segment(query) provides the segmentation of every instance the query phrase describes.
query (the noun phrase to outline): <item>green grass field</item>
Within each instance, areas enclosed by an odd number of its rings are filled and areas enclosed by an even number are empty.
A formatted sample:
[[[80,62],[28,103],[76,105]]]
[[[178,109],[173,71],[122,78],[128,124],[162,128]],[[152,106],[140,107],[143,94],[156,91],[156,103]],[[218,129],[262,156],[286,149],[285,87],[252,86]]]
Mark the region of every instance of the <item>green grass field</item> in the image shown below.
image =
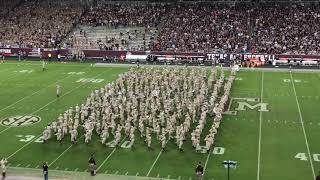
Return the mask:
[[[158,143],[153,141],[154,150],[149,151],[144,144],[142,139],[137,139],[134,148],[130,149],[119,148],[115,149],[103,146],[96,135],[88,146],[80,139],[80,144],[72,145],[69,139],[65,139],[64,143],[60,144],[55,140],[50,140],[48,144],[44,144],[37,142],[46,124],[56,119],[58,115],[70,107],[83,102],[92,90],[97,89],[117,79],[118,75],[127,71],[127,67],[92,67],[88,64],[58,64],[52,63],[47,66],[48,70],[42,73],[41,62],[15,63],[9,62],[0,65],[0,121],[9,117],[32,115],[40,117],[41,121],[33,125],[17,127],[0,125],[0,157],[8,157],[10,165],[8,175],[17,167],[27,172],[38,169],[41,176],[41,167],[43,162],[48,162],[51,170],[64,172],[68,171],[80,174],[87,171],[87,162],[90,154],[94,152],[99,168],[98,174],[115,174],[114,179],[134,179],[134,177],[153,177],[184,180],[195,179],[194,168],[199,160],[205,165],[205,180],[219,180],[226,179],[227,172],[221,163],[225,160],[234,160],[238,162],[237,168],[231,171],[231,179],[240,180],[312,180],[318,173],[320,169],[320,72],[295,72],[291,73],[287,71],[280,72],[251,70],[238,72],[231,94],[232,99],[229,111],[237,111],[235,115],[224,115],[216,140],[215,147],[209,154],[196,153],[191,146],[191,142],[187,141],[184,145],[185,152],[179,152],[173,142],[169,142],[168,151],[162,152]],[[56,98],[55,94],[57,82],[62,86],[62,97]],[[269,111],[258,111],[265,105]],[[237,110],[243,104],[242,110]]]

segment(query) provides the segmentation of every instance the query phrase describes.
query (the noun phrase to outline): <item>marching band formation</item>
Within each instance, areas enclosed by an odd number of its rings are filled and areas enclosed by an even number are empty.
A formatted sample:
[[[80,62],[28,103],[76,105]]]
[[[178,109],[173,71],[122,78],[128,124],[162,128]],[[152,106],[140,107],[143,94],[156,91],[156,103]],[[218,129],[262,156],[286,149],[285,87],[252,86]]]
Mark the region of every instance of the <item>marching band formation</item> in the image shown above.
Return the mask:
[[[94,133],[98,134],[102,143],[105,144],[112,141],[115,146],[119,146],[122,140],[126,137],[133,146],[137,134],[143,138],[148,148],[151,148],[152,141],[158,141],[161,148],[165,150],[166,146],[169,141],[174,141],[180,151],[183,151],[183,144],[187,139],[191,139],[193,147],[198,151],[201,143],[205,142],[206,151],[209,151],[214,142],[221,122],[223,110],[227,103],[232,85],[237,71],[233,68],[228,78],[226,79],[224,71],[214,68],[210,70],[197,68],[133,68],[124,74],[120,75],[116,82],[109,84],[102,88],[91,93],[87,98],[85,103],[79,106],[72,107],[59,116],[57,120],[48,125],[43,132],[44,143],[55,136],[60,142],[70,134],[71,138],[71,142],[75,144],[78,140],[84,136],[85,143],[90,143]],[[208,125],[210,128],[208,132],[203,131]],[[85,134],[78,138],[80,132]]]

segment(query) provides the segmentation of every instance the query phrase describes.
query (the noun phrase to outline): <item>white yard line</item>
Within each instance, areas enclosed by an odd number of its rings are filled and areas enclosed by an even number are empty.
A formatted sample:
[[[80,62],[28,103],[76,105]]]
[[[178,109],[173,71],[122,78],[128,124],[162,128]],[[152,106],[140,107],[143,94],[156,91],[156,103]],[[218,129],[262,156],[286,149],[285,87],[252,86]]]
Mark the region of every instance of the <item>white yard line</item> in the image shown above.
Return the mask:
[[[101,164],[97,169],[96,172],[100,172],[99,171],[102,167],[113,154],[115,152],[117,148],[116,146],[113,150],[108,156]],[[122,143],[125,139],[124,137],[120,143]]]
[[[73,147],[74,144],[71,145],[66,149],[53,161],[49,164],[49,167],[53,164],[62,156],[72,147]],[[80,140],[84,135],[83,135],[78,139]]]
[[[40,111],[51,104],[57,101],[58,99],[59,98],[55,98],[55,99],[51,101],[37,110],[29,114],[34,114]],[[65,96],[66,95],[67,95],[74,91],[74,90],[79,88],[80,87],[82,86],[78,86],[77,88],[73,89],[72,90],[67,92],[67,93],[62,95],[59,99]],[[1,134],[12,128],[12,126],[10,126],[4,129],[5,130],[0,131],[0,135]]]
[[[261,153],[261,144],[262,128],[262,111],[260,111],[259,120],[259,132],[258,149],[258,154],[257,171],[257,180],[260,180],[260,169]],[[263,97],[264,81],[264,72],[262,72],[261,89],[260,102],[263,102]]]
[[[19,149],[13,153],[9,156],[6,158],[8,159],[15,155],[16,154],[27,146],[31,144],[32,142],[40,137],[41,137],[42,133],[35,138],[27,143]],[[88,83],[84,83],[76,87],[64,94],[60,97],[61,98],[71,93],[77,89],[89,83],[87,82]],[[31,114],[38,112],[47,106],[54,102],[58,100],[58,98],[56,99],[55,99],[44,106],[36,111]],[[11,129],[11,126],[9,127],[4,130],[0,132],[0,134],[5,131],[9,129],[10,127]],[[101,75],[106,72],[103,72],[94,77],[95,78]]]
[[[207,156],[206,161],[204,166],[203,175],[203,180],[204,178],[206,169],[208,161],[209,161],[210,155],[213,153],[210,151]]]
[[[88,84],[88,82],[83,84],[82,84],[71,90],[62,95],[60,98],[56,98],[48,103],[37,110],[29,114],[34,114],[40,111],[45,108],[51,104],[55,102],[59,99],[60,99],[65,96],[69,94],[75,90],[86,84]],[[0,131],[0,135],[1,134],[12,128],[12,126],[10,126],[4,129],[5,130]],[[102,74],[102,73],[98,75],[98,76]],[[28,115],[27,113],[26,115]]]
[[[19,76],[22,75],[33,75],[28,73],[26,74],[17,72],[16,70],[14,75],[9,77],[10,78],[4,79],[1,81],[0,80],[0,85],[4,84],[2,83],[4,82]],[[8,69],[13,69],[13,70],[17,67],[12,67],[14,68],[10,68]],[[0,71],[0,72],[4,72],[2,71]],[[33,70],[32,68],[31,70]]]
[[[134,178],[137,179],[137,175],[139,178],[139,179],[148,180],[159,180],[159,178],[151,177],[138,176],[139,174],[138,172],[136,176],[130,175],[126,175],[116,174],[118,175],[112,174],[104,174],[106,177],[106,179],[110,179],[107,177],[112,177],[110,178],[114,179],[114,177],[122,177],[122,180],[124,176],[127,180],[128,179]],[[82,174],[87,174],[87,172],[72,171],[58,170],[53,169],[49,170],[49,171],[61,173],[61,172],[66,173],[77,175]],[[7,168],[16,169],[21,169],[30,171],[31,170],[39,171],[40,170],[36,168],[32,168],[16,167],[11,166]],[[178,179],[174,179],[160,178],[162,180],[176,180]],[[170,175],[167,176],[170,177]]]
[[[301,111],[300,104],[298,100],[298,99],[295,86],[293,78],[291,71],[290,74],[292,85],[293,88],[296,101],[296,102],[298,109],[300,120],[300,121],[302,128],[303,132],[306,145],[308,153],[309,159],[310,164],[313,175],[313,179],[314,178],[316,177],[313,164],[313,159],[312,159],[310,150],[308,140],[306,133],[303,119]]]
[[[49,88],[49,87],[54,85],[59,82],[62,81],[67,78],[73,75],[69,75],[65,77],[64,78],[57,81],[39,90],[35,92],[30,95],[26,96],[23,98],[7,106],[2,109],[0,109],[0,112],[9,108],[13,106],[14,105],[15,105],[20,102],[36,94],[37,94],[43,90]],[[0,133],[1,135],[1,131]]]
[[[11,70],[11,69],[15,69],[17,67],[11,67],[13,68],[9,68],[2,70],[0,70],[0,73],[3,72]]]
[[[65,65],[67,67],[82,67],[87,65],[90,66],[90,63],[81,63],[83,64],[78,63],[78,65],[76,62],[72,62],[68,64],[49,63],[48,65],[50,66],[48,67],[53,66]],[[23,65],[32,66],[36,66],[40,67],[41,66],[42,68],[42,64],[38,63],[11,63],[6,65],[22,65],[18,67],[22,67]],[[93,66],[96,67],[100,67],[98,66]]]
[[[19,77],[19,75],[24,75],[22,74],[18,74],[14,75],[9,77],[10,78],[4,79],[1,81],[0,80],[0,85],[1,85],[5,82],[9,80],[16,78],[14,77]]]
[[[116,150],[116,148],[113,149],[113,150],[101,164],[97,169],[97,173],[99,171],[106,162],[113,154]]]
[[[161,150],[158,155],[154,162],[153,163],[146,176],[146,177],[150,177],[149,176],[156,163],[160,157],[163,151],[164,150]]]

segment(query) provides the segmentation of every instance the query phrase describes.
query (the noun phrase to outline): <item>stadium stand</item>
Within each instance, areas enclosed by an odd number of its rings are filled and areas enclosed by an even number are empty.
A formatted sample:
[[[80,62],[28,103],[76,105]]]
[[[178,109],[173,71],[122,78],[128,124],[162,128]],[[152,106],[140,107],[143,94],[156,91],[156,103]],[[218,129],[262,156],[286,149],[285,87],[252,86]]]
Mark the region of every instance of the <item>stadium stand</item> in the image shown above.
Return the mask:
[[[250,42],[252,45],[252,51],[256,52],[273,53],[307,54],[319,54],[320,50],[320,10],[319,6],[313,5],[312,3],[307,5],[303,4],[293,4],[281,3],[273,5],[266,3],[254,7],[251,12],[251,16],[253,19],[253,26],[252,41]]]
[[[75,30],[65,43],[65,46],[80,49],[90,49],[113,50],[128,50],[139,51],[150,50],[152,46],[152,41],[155,37],[157,31],[156,28],[134,27],[120,27],[116,29],[103,26],[94,27],[86,26],[81,26]]]
[[[227,4],[222,5],[206,3],[197,3],[195,4],[181,4],[172,10],[170,18],[160,32],[156,46],[156,50],[167,50],[200,52],[204,51],[209,52],[257,52],[268,53],[319,54],[320,46],[319,35],[320,10],[319,6],[314,6],[313,4],[279,3],[274,4],[262,3],[257,4],[239,3],[230,6]]]
[[[21,0],[15,0],[9,1],[1,0],[0,3],[1,10],[0,13],[0,17],[4,17],[3,18],[8,15],[10,15],[9,13],[11,12],[13,8],[20,4],[21,4]]]
[[[157,26],[160,22],[162,17],[165,13],[167,9],[167,5],[163,4],[145,3],[136,3],[132,4],[126,3],[112,3],[103,1],[99,2],[96,7],[92,7],[89,12],[84,15],[81,19],[81,24],[84,25],[101,26],[103,25],[116,28],[120,26],[140,26],[145,27],[149,26],[152,27]]]
[[[81,16],[83,9],[77,1],[69,0],[59,0],[55,1],[45,0],[31,0],[24,2],[19,6],[10,11],[10,16],[7,16],[0,19],[0,41],[2,42],[2,46],[21,47],[56,47],[72,28],[75,24],[77,19]]]
[[[237,51],[246,50],[245,45],[249,38],[249,32],[247,24],[247,19],[243,15],[246,11],[247,7],[241,5],[234,7],[230,7],[226,4],[196,3],[192,3],[188,4],[180,4],[172,9],[170,16],[161,30],[156,45],[155,49],[160,50],[186,51],[199,52],[216,50]]]
[[[68,0],[64,1],[34,0],[23,1],[15,0],[9,7],[7,3],[0,3],[1,9],[6,9],[0,20],[0,47],[31,47],[50,48],[59,46],[84,49],[127,50],[153,50],[160,51],[238,53],[244,52],[255,53],[290,54],[320,54],[320,9],[319,2],[290,3],[240,2],[174,2],[170,4],[166,3],[131,2],[93,1],[88,7],[77,1]]]
[[[66,46],[83,49],[94,49],[117,50],[134,50],[136,51],[151,50],[153,46],[153,41],[157,33],[157,27],[160,23],[162,18],[168,9],[168,5],[166,4],[145,3],[141,2],[132,4],[130,3],[112,3],[103,1],[99,1],[95,7],[91,7],[87,13],[80,19],[80,26],[75,29],[73,33],[68,39]]]

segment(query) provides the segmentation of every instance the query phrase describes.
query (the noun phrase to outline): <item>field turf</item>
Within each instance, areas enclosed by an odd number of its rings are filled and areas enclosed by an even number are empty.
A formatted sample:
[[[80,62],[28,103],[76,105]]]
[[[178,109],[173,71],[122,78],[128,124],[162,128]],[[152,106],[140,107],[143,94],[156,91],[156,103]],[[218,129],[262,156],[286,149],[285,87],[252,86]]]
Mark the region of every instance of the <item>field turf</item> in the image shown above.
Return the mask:
[[[17,167],[26,171],[41,168],[42,162],[49,162],[51,170],[80,173],[87,171],[87,162],[90,154],[94,153],[97,160],[99,174],[112,174],[119,175],[119,179],[133,179],[133,177],[153,177],[184,180],[195,179],[194,169],[199,160],[205,167],[204,180],[217,180],[226,179],[227,172],[221,163],[225,160],[233,160],[238,162],[237,168],[230,170],[230,179],[243,180],[313,180],[320,170],[320,145],[319,141],[320,133],[320,72],[283,72],[248,70],[239,72],[231,92],[232,102],[229,110],[235,111],[241,103],[245,102],[244,110],[238,110],[236,115],[224,115],[216,140],[215,147],[210,153],[196,153],[191,146],[189,139],[184,145],[184,152],[179,152],[174,142],[169,142],[167,151],[161,152],[158,141],[152,141],[154,150],[148,150],[141,139],[137,139],[134,148],[129,149],[105,147],[98,140],[98,136],[94,135],[92,142],[88,145],[84,144],[84,139],[80,137],[80,143],[76,145],[71,144],[69,138],[61,144],[52,139],[46,144],[37,142],[45,126],[70,107],[83,102],[93,89],[97,89],[117,79],[118,75],[127,71],[127,67],[93,67],[88,64],[79,64],[75,63],[63,64],[51,63],[47,65],[47,70],[43,72],[41,62],[17,63],[10,62],[0,65],[0,121],[9,117],[32,115],[40,117],[41,122],[28,126],[16,127],[0,125],[0,157],[8,157],[10,165],[8,172]],[[61,98],[55,98],[56,84],[60,84],[62,88]],[[258,111],[262,102],[267,104],[268,111]],[[255,98],[253,102],[249,98]]]

